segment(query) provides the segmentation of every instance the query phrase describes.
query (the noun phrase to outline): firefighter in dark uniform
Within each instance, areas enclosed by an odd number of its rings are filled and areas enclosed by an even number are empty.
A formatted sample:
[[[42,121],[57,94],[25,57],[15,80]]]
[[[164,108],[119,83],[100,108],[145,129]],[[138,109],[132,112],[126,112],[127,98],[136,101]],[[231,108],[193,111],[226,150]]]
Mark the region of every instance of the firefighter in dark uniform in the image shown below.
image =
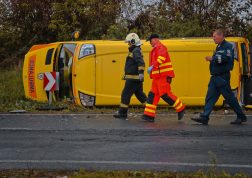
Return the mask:
[[[193,121],[207,125],[209,120],[209,116],[221,93],[231,108],[237,115],[237,119],[230,124],[241,124],[247,121],[246,115],[243,112],[239,104],[237,99],[231,89],[230,84],[230,70],[233,70],[234,63],[233,46],[224,39],[225,38],[223,30],[219,29],[213,33],[213,38],[214,42],[218,45],[212,56],[207,56],[205,60],[210,62],[210,69],[211,77],[208,85],[208,89],[207,94],[205,100],[205,105],[203,114],[201,114],[199,118],[191,118]]]
[[[151,89],[148,95],[147,103],[144,111],[144,115],[140,117],[145,120],[150,122],[154,122],[154,121],[157,105],[160,99],[161,98],[170,105],[175,108],[178,114],[178,120],[181,120],[183,118],[185,111],[185,105],[180,101],[178,97],[174,95],[171,91],[171,82],[173,77],[174,79],[175,75],[173,69],[172,63],[168,54],[167,49],[159,40],[159,36],[156,34],[151,34],[149,38],[145,41],[150,41],[150,43],[153,48],[150,52],[149,61],[149,66],[150,66],[147,71],[150,75],[150,78],[153,79]]]
[[[127,118],[127,112],[130,101],[131,98],[134,93],[136,97],[144,106],[145,106],[147,99],[147,97],[143,91],[143,85],[144,77],[145,63],[144,63],[142,51],[140,47],[142,43],[136,33],[131,33],[126,36],[125,42],[128,43],[129,47],[129,53],[126,59],[125,68],[124,70],[125,72],[123,79],[126,80],[124,88],[121,95],[121,101],[118,113],[114,114],[115,119],[116,118]]]

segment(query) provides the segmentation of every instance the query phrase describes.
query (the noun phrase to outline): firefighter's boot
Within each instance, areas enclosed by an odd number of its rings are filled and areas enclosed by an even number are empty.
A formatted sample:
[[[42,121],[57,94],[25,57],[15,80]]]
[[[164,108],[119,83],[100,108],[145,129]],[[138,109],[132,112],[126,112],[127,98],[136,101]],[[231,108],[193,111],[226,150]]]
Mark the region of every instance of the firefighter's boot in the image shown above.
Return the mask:
[[[178,112],[178,120],[181,120],[183,117],[185,113],[186,108],[184,106],[184,109],[182,111]]]
[[[150,122],[154,122],[154,117],[144,114],[140,116],[142,117],[141,118],[146,121]]]
[[[127,112],[128,108],[119,107],[119,109],[118,113],[114,114],[113,116],[116,118],[127,118]]]

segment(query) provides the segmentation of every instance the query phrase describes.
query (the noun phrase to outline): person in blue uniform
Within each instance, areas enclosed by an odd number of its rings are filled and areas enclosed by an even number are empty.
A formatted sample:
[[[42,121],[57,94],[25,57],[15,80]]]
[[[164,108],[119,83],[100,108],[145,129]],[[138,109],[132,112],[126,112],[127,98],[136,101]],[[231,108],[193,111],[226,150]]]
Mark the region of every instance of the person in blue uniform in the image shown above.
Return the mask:
[[[124,69],[125,73],[122,80],[126,80],[124,88],[121,94],[121,101],[118,113],[112,115],[116,118],[127,118],[127,112],[130,101],[131,98],[134,93],[136,97],[145,107],[147,101],[147,97],[143,90],[144,73],[145,67],[145,63],[143,59],[143,55],[140,46],[143,44],[136,33],[131,33],[126,36],[125,42],[128,43],[129,47],[129,52],[127,57],[126,58],[125,68]]]
[[[211,77],[208,85],[208,89],[207,94],[205,100],[205,104],[204,111],[199,118],[191,118],[193,121],[207,125],[209,121],[209,116],[212,110],[221,93],[232,110],[236,113],[237,117],[235,121],[231,122],[231,124],[241,124],[247,121],[246,115],[243,112],[239,104],[237,99],[231,89],[230,82],[230,70],[233,70],[234,63],[233,46],[224,39],[225,37],[224,31],[218,28],[213,34],[213,38],[214,42],[218,45],[212,56],[206,56],[206,61],[210,61],[210,71]]]

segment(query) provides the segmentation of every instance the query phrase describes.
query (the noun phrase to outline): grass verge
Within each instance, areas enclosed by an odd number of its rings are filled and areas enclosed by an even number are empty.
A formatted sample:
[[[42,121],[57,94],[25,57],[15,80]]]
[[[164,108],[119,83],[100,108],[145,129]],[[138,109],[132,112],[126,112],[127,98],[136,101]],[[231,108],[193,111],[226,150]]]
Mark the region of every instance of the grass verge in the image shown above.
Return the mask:
[[[78,170],[80,171],[75,171],[59,170],[55,171],[39,170],[16,170],[0,171],[0,177],[3,178],[58,178],[213,178],[248,178],[252,177],[243,173],[241,173],[233,175],[226,173],[223,169],[222,173],[208,174],[206,174],[200,170],[196,173],[180,173],[168,172],[166,169],[164,172],[142,171],[130,171],[126,170],[122,171],[86,171],[82,169]]]

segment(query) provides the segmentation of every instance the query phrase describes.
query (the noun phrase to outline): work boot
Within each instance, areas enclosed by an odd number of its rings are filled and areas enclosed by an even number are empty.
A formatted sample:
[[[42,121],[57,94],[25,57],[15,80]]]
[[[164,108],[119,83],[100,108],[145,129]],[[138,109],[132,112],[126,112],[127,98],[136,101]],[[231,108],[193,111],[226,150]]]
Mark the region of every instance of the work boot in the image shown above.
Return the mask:
[[[182,111],[178,112],[178,120],[181,120],[183,117],[185,113],[185,108],[186,110],[185,106],[184,109]]]
[[[237,118],[236,120],[230,123],[231,124],[242,124],[242,123],[247,121],[247,119],[243,119]]]
[[[201,123],[204,125],[208,125],[208,121],[205,120],[201,117],[197,118],[192,118],[190,119],[196,122]]]
[[[119,107],[119,109],[118,113],[114,114],[113,116],[116,118],[127,118],[127,111],[128,109],[127,108]]]
[[[147,121],[150,122],[154,122],[154,117],[143,114],[141,117],[142,119]]]
[[[115,118],[127,118],[127,114],[120,114],[119,112],[113,115]]]

